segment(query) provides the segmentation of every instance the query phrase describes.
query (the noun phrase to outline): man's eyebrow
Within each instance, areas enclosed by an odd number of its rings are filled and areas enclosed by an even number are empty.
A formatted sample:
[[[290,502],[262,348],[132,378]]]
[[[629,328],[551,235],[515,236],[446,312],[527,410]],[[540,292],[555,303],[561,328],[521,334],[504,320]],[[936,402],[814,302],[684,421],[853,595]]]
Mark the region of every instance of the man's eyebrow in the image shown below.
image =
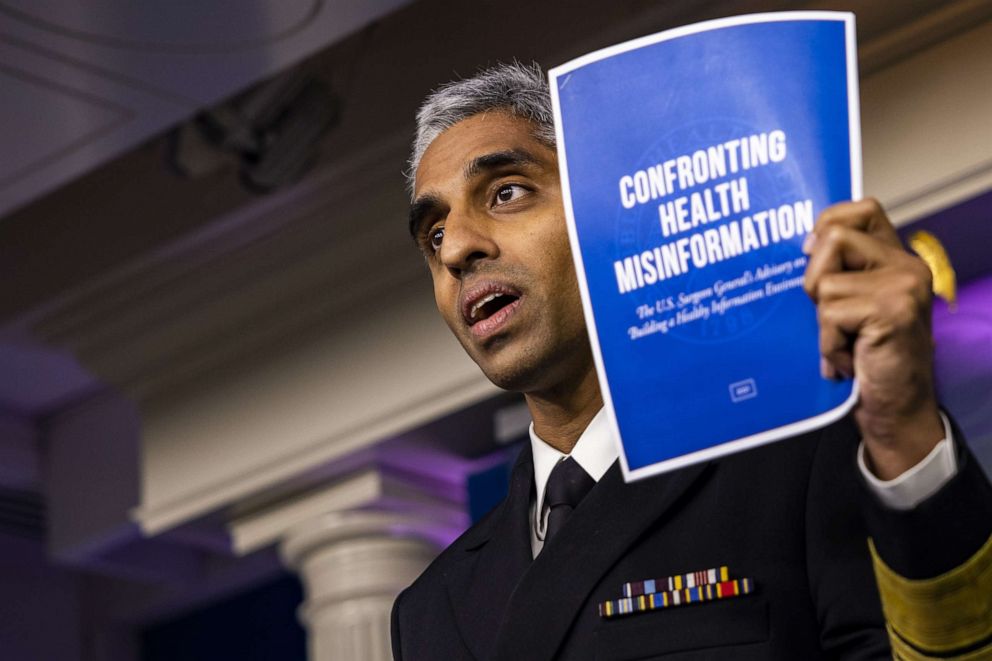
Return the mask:
[[[485,172],[508,166],[532,165],[539,162],[538,158],[525,150],[519,149],[512,149],[485,154],[474,159],[465,167],[464,174],[465,179],[471,179]]]
[[[539,163],[539,159],[526,150],[520,149],[510,149],[481,155],[472,160],[464,169],[464,178],[470,179],[478,176],[483,173],[509,166],[533,165]],[[409,212],[408,227],[411,236],[416,239],[417,233],[424,220],[437,209],[444,206],[439,198],[430,194],[418,198],[411,204]]]
[[[421,225],[430,214],[442,206],[440,199],[435,196],[429,194],[417,198],[411,205],[409,211],[408,227],[411,237],[416,238]]]

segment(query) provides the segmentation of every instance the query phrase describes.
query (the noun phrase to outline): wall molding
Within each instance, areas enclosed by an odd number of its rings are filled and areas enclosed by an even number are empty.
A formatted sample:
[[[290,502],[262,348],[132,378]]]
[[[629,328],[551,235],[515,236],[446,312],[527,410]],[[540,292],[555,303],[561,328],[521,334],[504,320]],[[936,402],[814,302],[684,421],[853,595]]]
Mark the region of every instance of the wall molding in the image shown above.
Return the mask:
[[[303,451],[294,450],[276,460],[255,464],[250,469],[224,476],[207,488],[189,492],[178,498],[148,506],[139,506],[132,511],[132,516],[147,536],[154,536],[182,524],[199,518],[270,490],[291,490],[294,480],[304,481],[308,473],[316,467],[340,460],[385,438],[396,435],[455,410],[468,406],[500,392],[480,373],[471,378],[423,393],[400,408],[378,411],[375,417],[330,436],[316,439]]]

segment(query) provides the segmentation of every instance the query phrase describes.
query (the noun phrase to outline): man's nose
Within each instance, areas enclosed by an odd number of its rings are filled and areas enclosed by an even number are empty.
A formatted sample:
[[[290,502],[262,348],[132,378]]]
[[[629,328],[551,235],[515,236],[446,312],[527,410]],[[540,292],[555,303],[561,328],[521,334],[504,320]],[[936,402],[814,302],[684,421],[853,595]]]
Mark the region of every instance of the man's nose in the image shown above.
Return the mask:
[[[442,262],[452,275],[459,278],[466,271],[471,269],[481,261],[497,257],[499,253],[498,246],[492,235],[490,224],[487,220],[467,214],[458,214],[449,212],[444,228],[444,234],[440,249],[440,257]]]

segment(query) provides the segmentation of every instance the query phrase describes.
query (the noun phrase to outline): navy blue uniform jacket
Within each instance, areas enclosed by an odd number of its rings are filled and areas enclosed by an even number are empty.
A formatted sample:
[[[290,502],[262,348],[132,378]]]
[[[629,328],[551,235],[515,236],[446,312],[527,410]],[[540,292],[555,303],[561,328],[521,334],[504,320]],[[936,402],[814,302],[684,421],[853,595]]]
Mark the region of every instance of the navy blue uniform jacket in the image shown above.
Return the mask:
[[[908,513],[886,509],[868,492],[856,467],[857,430],[850,417],[818,431],[714,461],[625,485],[616,463],[584,499],[559,534],[532,560],[527,516],[534,489],[530,447],[524,448],[514,468],[507,500],[445,550],[395,602],[392,625],[394,658],[406,661],[484,661],[647,659],[683,660],[720,659],[747,660],[892,659],[867,542],[871,536],[882,559],[898,573],[909,578],[933,576],[959,565],[981,548],[992,532],[992,489],[977,463],[959,443],[959,473],[936,494]],[[604,620],[598,615],[598,602],[618,598],[625,582],[666,576],[727,565],[732,577],[754,579],[755,594]]]

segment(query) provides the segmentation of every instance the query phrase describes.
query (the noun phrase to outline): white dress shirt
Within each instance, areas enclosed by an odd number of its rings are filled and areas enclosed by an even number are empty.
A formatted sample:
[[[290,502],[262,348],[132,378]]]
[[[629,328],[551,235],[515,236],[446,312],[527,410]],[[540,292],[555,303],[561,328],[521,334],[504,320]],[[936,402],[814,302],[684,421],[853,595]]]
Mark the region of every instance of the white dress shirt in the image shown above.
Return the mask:
[[[533,457],[536,500],[530,508],[530,526],[532,553],[535,558],[543,547],[549,510],[544,505],[546,485],[552,470],[557,463],[571,456],[597,483],[618,457],[618,444],[606,417],[605,409],[600,409],[580,436],[570,455],[561,453],[538,437],[531,423],[529,431]],[[957,466],[950,428],[947,418],[941,413],[946,435],[929,454],[915,466],[893,480],[887,481],[880,480],[869,471],[865,463],[863,442],[858,451],[858,466],[869,487],[885,505],[894,509],[911,509],[937,491],[957,473]]]

